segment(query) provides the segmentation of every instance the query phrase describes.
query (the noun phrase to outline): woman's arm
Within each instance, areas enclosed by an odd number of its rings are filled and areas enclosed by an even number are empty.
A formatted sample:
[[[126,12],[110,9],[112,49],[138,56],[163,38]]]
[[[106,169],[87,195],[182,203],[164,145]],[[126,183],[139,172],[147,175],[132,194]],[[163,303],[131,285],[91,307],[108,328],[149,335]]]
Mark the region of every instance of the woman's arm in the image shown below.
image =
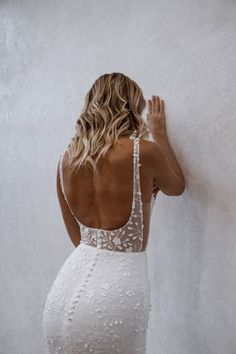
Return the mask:
[[[171,168],[179,179],[181,182],[182,180],[183,189],[184,191],[185,185],[185,179],[183,173],[179,164],[176,158],[169,142],[168,139],[167,135],[157,135],[153,137],[154,142],[158,145],[166,157]]]
[[[183,173],[179,164],[172,149],[167,137],[165,115],[164,105],[164,101],[160,100],[159,96],[152,95],[152,100],[148,100],[148,109],[147,122],[154,141],[153,145],[154,155],[154,162],[153,164],[156,171],[156,178],[160,185],[160,189],[165,193],[169,195],[177,195],[182,194],[185,188],[185,179]]]

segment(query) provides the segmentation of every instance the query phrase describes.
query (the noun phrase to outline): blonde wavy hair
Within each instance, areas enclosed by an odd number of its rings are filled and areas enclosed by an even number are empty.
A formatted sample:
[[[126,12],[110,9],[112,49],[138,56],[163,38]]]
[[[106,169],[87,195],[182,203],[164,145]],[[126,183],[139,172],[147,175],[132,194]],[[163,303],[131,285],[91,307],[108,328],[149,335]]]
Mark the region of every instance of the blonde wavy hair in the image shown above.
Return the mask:
[[[85,99],[85,105],[75,125],[75,134],[68,146],[67,150],[69,155],[69,163],[71,163],[72,173],[77,169],[89,163],[97,174],[97,163],[100,158],[104,156],[111,147],[116,144],[119,137],[129,137],[133,134],[144,138],[148,136],[148,129],[146,123],[141,116],[146,104],[143,93],[138,84],[122,73],[113,72],[109,74],[104,74],[97,79],[87,93]]]

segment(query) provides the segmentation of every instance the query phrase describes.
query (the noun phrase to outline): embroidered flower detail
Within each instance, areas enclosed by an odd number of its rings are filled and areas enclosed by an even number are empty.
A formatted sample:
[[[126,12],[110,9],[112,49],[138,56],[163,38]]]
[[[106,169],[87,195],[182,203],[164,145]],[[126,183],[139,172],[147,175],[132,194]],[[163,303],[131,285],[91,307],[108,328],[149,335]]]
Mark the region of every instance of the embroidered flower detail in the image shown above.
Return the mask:
[[[117,236],[113,238],[113,242],[116,246],[121,245],[121,241],[119,237]]]
[[[108,289],[112,286],[112,282],[105,282],[102,284],[102,288],[107,290]]]
[[[127,252],[132,252],[133,250],[133,248],[132,247],[128,247],[124,250]]]

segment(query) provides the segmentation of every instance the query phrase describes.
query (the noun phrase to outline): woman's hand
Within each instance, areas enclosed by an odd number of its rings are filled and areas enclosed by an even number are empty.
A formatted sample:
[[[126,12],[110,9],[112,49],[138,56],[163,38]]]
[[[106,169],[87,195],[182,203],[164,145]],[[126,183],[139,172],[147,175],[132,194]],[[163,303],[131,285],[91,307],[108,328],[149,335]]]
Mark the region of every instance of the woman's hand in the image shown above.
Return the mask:
[[[147,124],[148,128],[153,137],[164,136],[166,136],[166,123],[165,119],[164,102],[165,101],[161,100],[159,96],[154,96],[153,94],[152,99],[152,100],[148,99],[148,105]]]

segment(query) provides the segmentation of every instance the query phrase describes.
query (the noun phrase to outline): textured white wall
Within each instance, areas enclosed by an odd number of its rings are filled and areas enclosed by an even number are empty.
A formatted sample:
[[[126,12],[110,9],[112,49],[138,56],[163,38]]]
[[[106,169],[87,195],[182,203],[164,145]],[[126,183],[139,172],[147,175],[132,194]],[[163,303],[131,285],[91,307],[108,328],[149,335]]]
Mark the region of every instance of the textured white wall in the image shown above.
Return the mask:
[[[235,236],[236,192],[235,171],[236,134],[235,113],[236,75],[235,58],[236,2],[227,0],[191,1],[187,0],[139,1],[44,0],[1,1],[1,45],[1,162],[1,223],[1,337],[0,354],[44,354],[45,350],[41,330],[42,312],[46,294],[59,269],[74,247],[67,236],[57,201],[55,178],[59,155],[67,144],[74,130],[75,120],[81,110],[85,93],[97,77],[106,72],[121,71],[137,81],[143,89],[146,99],[153,94],[160,95],[166,101],[167,123],[169,138],[183,168],[187,184],[184,194],[178,197],[159,195],[151,226],[149,246],[149,259],[153,305],[148,336],[148,354],[236,354],[236,283],[236,261]]]

